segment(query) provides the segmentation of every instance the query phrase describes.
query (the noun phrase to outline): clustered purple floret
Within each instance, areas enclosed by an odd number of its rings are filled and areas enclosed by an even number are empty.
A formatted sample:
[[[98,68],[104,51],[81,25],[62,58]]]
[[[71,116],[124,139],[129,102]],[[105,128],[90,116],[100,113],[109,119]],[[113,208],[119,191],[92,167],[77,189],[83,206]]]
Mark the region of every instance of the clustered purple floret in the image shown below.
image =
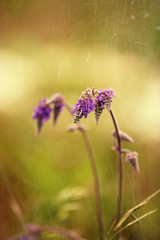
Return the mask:
[[[89,97],[89,98],[83,101],[82,99],[79,99],[77,104],[75,104],[75,108],[73,109],[72,114],[75,114],[76,113],[80,119],[81,118],[84,116],[86,119],[88,115],[91,111],[93,111],[95,107],[95,104],[91,97]]]
[[[38,104],[36,108],[34,108],[34,112],[33,119],[36,119],[41,120],[42,125],[43,124],[50,118],[50,114],[52,110],[52,109],[47,103],[47,98],[43,98]]]
[[[62,110],[64,106],[64,99],[62,95],[58,93],[57,94],[52,95],[50,99],[44,98],[39,102],[36,108],[34,108],[34,113],[32,117],[35,121],[36,119],[36,135],[39,136],[39,134],[43,125],[51,116],[51,112],[52,112],[53,118],[53,123],[55,126],[57,119],[62,111]]]
[[[106,106],[106,109],[110,111],[111,110],[112,98],[117,96],[114,94],[112,89],[110,88],[106,89],[108,90],[101,90],[101,89],[98,91],[97,92],[98,95],[96,96],[95,103],[96,107],[100,109],[98,110],[103,110]]]
[[[98,91],[93,88],[92,90],[88,88],[85,92],[84,91],[78,101],[77,105],[76,103],[72,112],[74,120],[75,123],[79,121],[83,116],[86,118],[90,112],[95,112],[96,121],[98,122],[103,109],[105,108],[109,111],[111,110],[112,98],[116,96],[111,88],[109,88],[106,90],[101,90],[101,89]]]

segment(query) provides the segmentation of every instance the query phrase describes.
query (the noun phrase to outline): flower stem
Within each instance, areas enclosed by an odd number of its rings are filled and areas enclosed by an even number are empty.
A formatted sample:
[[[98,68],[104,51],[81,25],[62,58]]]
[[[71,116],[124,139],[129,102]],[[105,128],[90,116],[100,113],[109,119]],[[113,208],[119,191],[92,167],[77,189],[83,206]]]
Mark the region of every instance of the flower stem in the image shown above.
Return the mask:
[[[112,118],[116,133],[117,137],[118,147],[117,152],[118,150],[118,189],[117,206],[115,222],[115,224],[118,222],[121,216],[121,212],[122,196],[122,181],[123,175],[122,168],[121,151],[121,141],[119,132],[118,125],[115,118],[113,113],[111,109],[110,112]]]
[[[97,210],[97,217],[99,232],[100,240],[105,240],[104,219],[103,221],[102,209],[101,198],[100,187],[98,175],[95,161],[93,153],[89,139],[87,134],[83,127],[82,128],[80,124],[78,124],[79,126],[79,130],[81,133],[85,143],[89,158],[90,164],[92,170],[94,182],[94,188],[96,200]],[[69,113],[73,116],[72,114],[72,110],[68,103],[64,102],[64,104]]]
[[[86,132],[87,131],[81,131],[83,137],[87,150],[89,157],[91,167],[93,175],[94,183],[94,187],[96,200],[97,210],[97,216],[99,231],[100,240],[104,240],[105,239],[104,222],[102,212],[101,195],[100,191],[100,187],[98,175],[95,161],[93,153],[88,136]]]

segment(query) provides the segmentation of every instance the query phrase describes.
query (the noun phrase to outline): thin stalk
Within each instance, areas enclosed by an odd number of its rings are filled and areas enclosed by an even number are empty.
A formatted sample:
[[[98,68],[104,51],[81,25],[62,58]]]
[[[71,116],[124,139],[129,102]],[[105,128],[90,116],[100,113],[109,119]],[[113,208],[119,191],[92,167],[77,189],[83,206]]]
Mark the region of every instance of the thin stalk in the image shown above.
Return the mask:
[[[122,196],[122,181],[123,175],[122,168],[121,151],[121,141],[119,132],[118,125],[115,118],[113,113],[111,109],[110,112],[112,118],[116,133],[117,137],[118,147],[117,151],[118,153],[118,189],[117,206],[115,224],[118,222],[121,216],[121,212]]]
[[[102,209],[101,198],[100,187],[98,175],[95,161],[93,153],[89,139],[87,134],[83,127],[79,124],[79,130],[81,133],[85,143],[89,158],[90,164],[92,171],[94,182],[94,188],[96,200],[97,212],[97,219],[98,223],[99,233],[100,240],[105,240],[104,219],[103,221],[103,218]],[[72,110],[70,106],[69,106],[65,101],[64,104],[69,113],[72,115]]]
[[[121,232],[127,228],[135,223],[140,223],[140,219],[141,220],[146,217],[156,212],[158,210],[156,209],[154,210],[153,210],[149,212],[134,220],[128,223],[127,225],[123,227],[119,230],[113,235],[113,239],[115,237]]]
[[[97,210],[97,216],[99,231],[99,235],[101,240],[104,240],[105,238],[104,223],[102,211],[101,197],[100,188],[99,180],[97,170],[95,161],[93,153],[88,136],[86,132],[81,130],[82,135],[85,143],[88,154],[91,167],[94,181],[94,187],[96,200]]]

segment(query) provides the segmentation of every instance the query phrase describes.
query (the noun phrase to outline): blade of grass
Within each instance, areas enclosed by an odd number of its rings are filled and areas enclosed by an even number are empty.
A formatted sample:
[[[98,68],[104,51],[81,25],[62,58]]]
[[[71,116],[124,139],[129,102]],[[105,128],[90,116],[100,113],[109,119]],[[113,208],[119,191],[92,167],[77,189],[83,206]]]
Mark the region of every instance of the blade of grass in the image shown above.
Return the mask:
[[[121,232],[127,228],[135,223],[139,222],[140,220],[156,212],[158,209],[156,209],[151,211],[147,213],[146,213],[140,217],[135,219],[136,220],[134,220],[130,222],[125,226],[118,231],[112,236],[115,237]]]
[[[118,230],[123,223],[132,213],[136,211],[140,208],[147,204],[150,200],[158,194],[160,193],[160,189],[157,190],[157,191],[152,194],[140,203],[135,206],[126,212],[122,217],[116,226],[115,225],[114,232]]]

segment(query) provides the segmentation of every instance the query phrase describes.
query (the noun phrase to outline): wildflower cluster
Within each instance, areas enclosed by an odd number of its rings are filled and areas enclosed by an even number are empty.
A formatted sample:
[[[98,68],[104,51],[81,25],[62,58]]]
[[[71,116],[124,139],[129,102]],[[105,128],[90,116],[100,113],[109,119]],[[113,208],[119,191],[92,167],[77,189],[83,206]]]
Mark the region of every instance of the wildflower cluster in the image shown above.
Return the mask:
[[[98,124],[100,117],[100,116],[104,108],[105,108],[109,111],[111,110],[112,98],[116,96],[111,88],[109,88],[106,90],[95,90],[93,87],[92,90],[88,88],[84,93],[83,91],[78,101],[78,103],[76,103],[72,112],[74,121],[74,123],[80,122],[78,121],[84,116],[86,119],[90,112],[94,112],[95,114],[96,121]]]
[[[34,113],[32,117],[36,122],[37,130],[36,128],[36,133],[38,136],[43,125],[47,120],[51,118],[51,111],[53,114],[53,123],[55,124],[58,117],[60,113],[61,113],[64,106],[63,97],[61,94],[56,94],[51,97],[51,98],[47,100],[47,98],[43,98],[34,109]]]

